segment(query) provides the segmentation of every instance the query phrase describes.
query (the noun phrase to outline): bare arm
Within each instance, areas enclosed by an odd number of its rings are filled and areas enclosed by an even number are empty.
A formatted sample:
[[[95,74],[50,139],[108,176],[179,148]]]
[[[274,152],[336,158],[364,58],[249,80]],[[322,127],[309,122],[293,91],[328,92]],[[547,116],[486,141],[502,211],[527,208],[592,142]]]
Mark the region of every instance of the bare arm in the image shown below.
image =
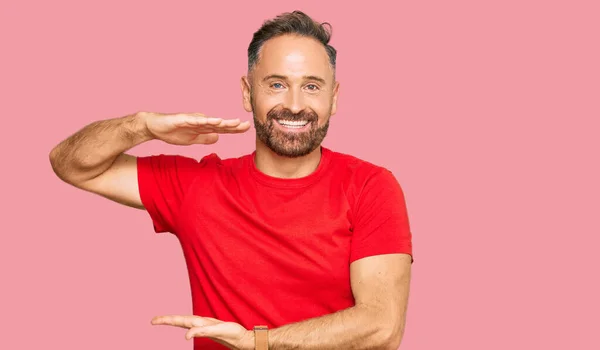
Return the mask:
[[[115,201],[133,207],[144,209],[138,191],[136,157],[123,153],[137,145],[154,138],[148,130],[144,121],[139,114],[134,114],[123,117],[93,122],[69,137],[53,148],[50,154],[50,160],[53,170],[60,179],[78,188],[98,194]]]
[[[364,258],[351,263],[351,284],[356,302],[355,306],[338,312],[269,330],[269,349],[277,350],[300,349],[391,349],[396,350],[400,345],[404,330],[409,290],[411,266],[411,256],[404,254],[390,254]]]
[[[146,112],[139,112],[123,117],[93,122],[69,137],[53,148],[50,154],[50,160],[53,170],[60,179],[76,187],[105,197],[122,204],[137,208],[143,209],[139,191],[137,175],[137,158],[124,152],[143,142],[156,139],[175,145],[210,144],[218,141],[218,133],[239,133],[247,131],[250,125],[247,121],[242,123],[237,119],[227,120],[207,117],[199,113],[183,114],[166,114]]]
[[[337,312],[268,330],[269,350],[313,349],[326,350],[348,349],[352,350],[365,349],[397,350],[403,338],[411,276],[412,257],[407,254],[385,254],[358,259],[350,265],[351,285],[355,299],[355,306]],[[234,322],[226,322],[209,317],[174,315],[165,315],[152,318],[153,325],[166,325],[187,328],[186,338],[206,337],[226,346],[230,349],[250,350],[255,348],[255,338],[253,332]]]

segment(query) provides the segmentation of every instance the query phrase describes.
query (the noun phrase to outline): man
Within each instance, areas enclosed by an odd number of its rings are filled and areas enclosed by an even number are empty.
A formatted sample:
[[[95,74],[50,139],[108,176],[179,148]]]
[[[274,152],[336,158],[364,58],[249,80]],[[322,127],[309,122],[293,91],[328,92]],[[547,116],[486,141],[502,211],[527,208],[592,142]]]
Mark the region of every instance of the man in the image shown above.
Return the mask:
[[[253,114],[256,131],[256,151],[238,158],[221,159],[213,153],[198,160],[176,155],[157,155],[137,158],[124,152],[141,143],[154,139],[176,145],[209,144],[216,142],[220,133],[245,133],[250,127],[249,122],[208,117],[198,113],[167,114],[144,112],[92,123],[57,145],[50,153],[51,164],[58,177],[68,183],[125,205],[147,210],[156,232],[171,232],[180,240],[188,268],[192,292],[193,315],[157,316],[151,323],[187,328],[187,339],[194,338],[195,349],[255,349],[325,349],[397,349],[401,342],[405,322],[412,258],[411,237],[403,193],[394,176],[387,169],[320,146],[328,130],[330,117],[336,113],[339,84],[335,79],[336,50],[329,45],[330,33],[303,12],[284,13],[266,23],[256,32],[248,49],[248,74],[240,79],[244,109]]]

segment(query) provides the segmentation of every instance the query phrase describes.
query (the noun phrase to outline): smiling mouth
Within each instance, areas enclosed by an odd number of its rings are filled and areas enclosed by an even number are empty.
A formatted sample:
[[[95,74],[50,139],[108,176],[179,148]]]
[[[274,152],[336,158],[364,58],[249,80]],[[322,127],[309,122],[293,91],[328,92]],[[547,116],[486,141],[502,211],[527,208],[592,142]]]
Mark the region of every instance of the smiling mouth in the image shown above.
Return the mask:
[[[277,119],[279,120],[276,120],[278,124],[284,127],[292,129],[300,129],[306,126],[310,122],[306,120],[294,121],[285,120],[281,119]]]

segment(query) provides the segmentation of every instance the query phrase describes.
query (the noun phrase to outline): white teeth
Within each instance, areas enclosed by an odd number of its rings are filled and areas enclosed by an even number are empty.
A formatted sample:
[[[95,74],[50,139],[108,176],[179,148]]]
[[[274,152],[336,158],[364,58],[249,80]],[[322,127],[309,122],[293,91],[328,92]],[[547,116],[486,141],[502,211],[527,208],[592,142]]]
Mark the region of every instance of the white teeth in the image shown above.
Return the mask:
[[[281,120],[277,120],[279,124],[289,127],[301,127],[306,125],[307,123],[308,125],[308,121],[293,121]]]

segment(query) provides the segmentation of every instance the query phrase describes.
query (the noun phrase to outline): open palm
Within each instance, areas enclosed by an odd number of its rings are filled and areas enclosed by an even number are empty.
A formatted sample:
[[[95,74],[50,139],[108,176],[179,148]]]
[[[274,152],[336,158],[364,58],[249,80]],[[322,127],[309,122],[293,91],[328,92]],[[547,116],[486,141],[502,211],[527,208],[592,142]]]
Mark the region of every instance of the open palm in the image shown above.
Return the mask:
[[[231,322],[225,322],[214,318],[195,316],[169,315],[155,317],[152,321],[152,325],[166,325],[179,327],[188,329],[186,335],[186,339],[191,339],[195,337],[203,337],[208,338],[231,349],[238,350],[254,349],[253,333],[237,323]]]

